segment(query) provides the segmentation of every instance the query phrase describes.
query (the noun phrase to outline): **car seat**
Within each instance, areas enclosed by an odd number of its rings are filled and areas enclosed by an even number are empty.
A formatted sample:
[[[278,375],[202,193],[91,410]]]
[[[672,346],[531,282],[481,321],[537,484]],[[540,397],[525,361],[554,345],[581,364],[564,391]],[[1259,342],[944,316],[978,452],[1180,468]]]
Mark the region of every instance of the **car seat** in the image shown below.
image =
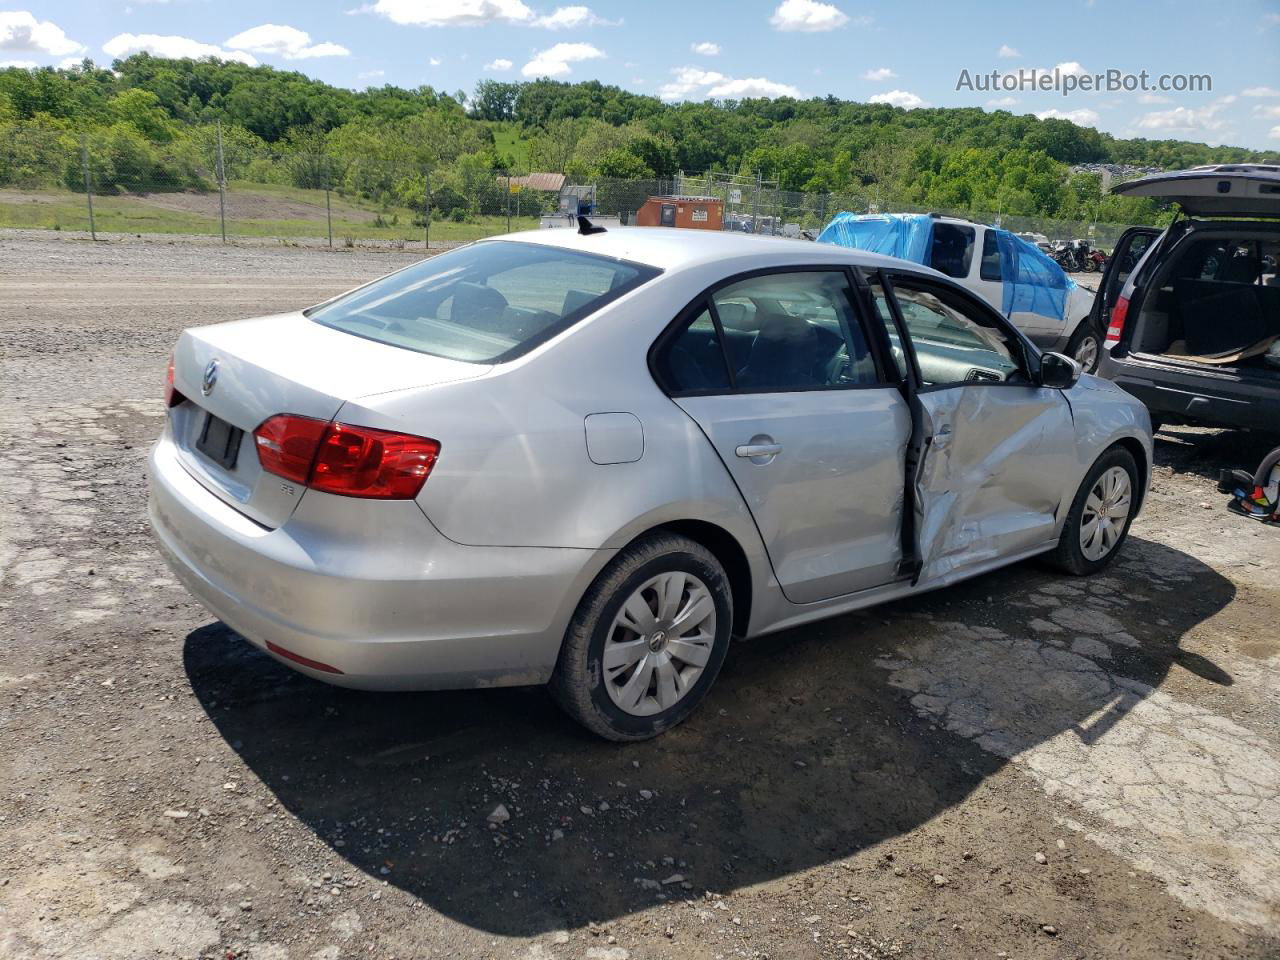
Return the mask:
[[[1218,491],[1232,495],[1232,500],[1227,504],[1230,511],[1267,523],[1280,524],[1280,447],[1276,447],[1265,457],[1255,474],[1251,475],[1242,470],[1225,470],[1221,472]]]

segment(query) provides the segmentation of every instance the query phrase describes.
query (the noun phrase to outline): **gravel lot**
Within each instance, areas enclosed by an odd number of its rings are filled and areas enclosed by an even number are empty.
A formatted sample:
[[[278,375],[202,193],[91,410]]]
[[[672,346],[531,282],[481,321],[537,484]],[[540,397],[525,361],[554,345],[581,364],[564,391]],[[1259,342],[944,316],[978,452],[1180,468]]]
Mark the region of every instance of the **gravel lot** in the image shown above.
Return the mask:
[[[412,260],[408,254],[128,241],[104,243],[0,234],[0,754],[0,958],[493,958],[1123,957],[1275,957],[1280,949],[1280,585],[1280,532],[1228,514],[1213,482],[1220,466],[1255,467],[1269,444],[1259,437],[1176,429],[1159,435],[1153,494],[1120,560],[1101,578],[1069,581],[1032,562],[929,595],[738,646],[708,702],[692,721],[655,742],[619,748],[584,735],[538,689],[381,696],[331,689],[286,671],[210,619],[175,583],[153,550],[145,521],[144,451],[161,426],[164,359],[181,327],[302,306]],[[485,819],[501,803],[511,818],[491,828]]]

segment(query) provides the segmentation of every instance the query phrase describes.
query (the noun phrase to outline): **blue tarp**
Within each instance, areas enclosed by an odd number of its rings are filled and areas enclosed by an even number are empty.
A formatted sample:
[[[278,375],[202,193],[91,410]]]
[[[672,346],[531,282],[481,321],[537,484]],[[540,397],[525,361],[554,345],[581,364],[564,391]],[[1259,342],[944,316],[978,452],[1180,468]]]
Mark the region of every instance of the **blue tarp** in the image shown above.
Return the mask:
[[[1064,318],[1069,289],[1074,285],[1059,265],[1035,245],[1002,229],[994,229],[1000,255],[1004,289],[1002,311],[1007,317],[1019,312],[1028,312],[1044,316]]]
[[[1068,292],[1076,285],[1055,262],[1036,246],[1002,229],[990,228],[995,235],[1000,256],[1003,282],[1002,312],[1008,317],[1017,312],[1028,312],[1059,318],[1064,316]],[[935,218],[927,214],[856,214],[843,212],[836,215],[816,239],[825,242],[930,265]]]
[[[923,264],[928,262],[932,241],[934,219],[926,215],[909,215],[893,214],[859,215],[843,212],[836,215],[816,239],[820,241],[903,259]]]

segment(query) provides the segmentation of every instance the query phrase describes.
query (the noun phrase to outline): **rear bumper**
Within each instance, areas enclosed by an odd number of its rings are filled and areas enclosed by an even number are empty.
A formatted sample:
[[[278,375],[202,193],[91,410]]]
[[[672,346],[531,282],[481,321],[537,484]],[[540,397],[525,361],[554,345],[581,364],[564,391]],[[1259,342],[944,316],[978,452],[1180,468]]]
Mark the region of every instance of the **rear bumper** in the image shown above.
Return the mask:
[[[1143,402],[1156,418],[1178,419],[1205,425],[1275,431],[1280,433],[1280,376],[1273,381],[1244,377],[1223,371],[1193,368],[1185,364],[1166,364],[1130,355],[1117,360],[1104,350],[1097,375],[1110,380]]]
[[[215,497],[183,468],[167,431],[153,448],[149,460],[149,518],[161,551],[178,578],[207,610],[254,644],[292,668],[326,682],[363,689],[436,689],[545,683],[555,665],[564,631],[581,594],[612,552],[579,549],[468,547],[450,541],[433,528],[413,501],[365,501],[308,491],[284,526],[271,530],[256,524]],[[309,661],[330,666],[341,673],[312,668],[269,648],[269,644]]]

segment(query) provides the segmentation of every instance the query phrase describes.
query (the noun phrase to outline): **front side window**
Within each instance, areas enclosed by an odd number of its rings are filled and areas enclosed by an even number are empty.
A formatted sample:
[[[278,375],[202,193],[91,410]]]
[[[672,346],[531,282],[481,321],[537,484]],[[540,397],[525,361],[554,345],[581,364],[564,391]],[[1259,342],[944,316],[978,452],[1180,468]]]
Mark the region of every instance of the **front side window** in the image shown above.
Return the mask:
[[[957,301],[949,302],[909,280],[894,279],[894,293],[916,356],[923,386],[931,386],[973,382],[1003,382],[1023,379],[1015,351],[1006,334],[984,317]]]
[[[478,363],[500,362],[523,353],[659,274],[655,268],[538,244],[499,241],[474,244],[430,259],[386,277],[309,312],[310,318],[327,326],[373,340],[447,358]]]
[[[847,277],[842,271],[810,271],[769,274],[740,281],[717,290],[710,299],[724,330],[725,346],[737,390],[754,392],[877,384],[878,378],[875,364],[850,302]]]
[[[975,242],[975,230],[971,227],[939,222],[934,224],[930,261],[930,266],[953,278],[968,278],[972,260]]]

